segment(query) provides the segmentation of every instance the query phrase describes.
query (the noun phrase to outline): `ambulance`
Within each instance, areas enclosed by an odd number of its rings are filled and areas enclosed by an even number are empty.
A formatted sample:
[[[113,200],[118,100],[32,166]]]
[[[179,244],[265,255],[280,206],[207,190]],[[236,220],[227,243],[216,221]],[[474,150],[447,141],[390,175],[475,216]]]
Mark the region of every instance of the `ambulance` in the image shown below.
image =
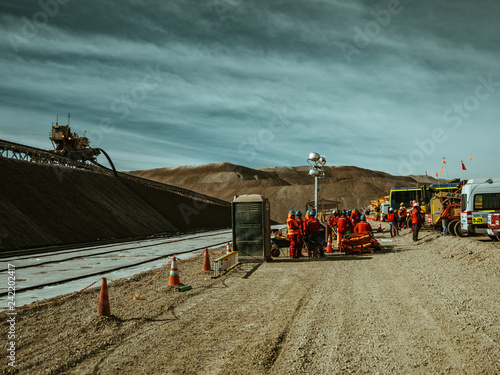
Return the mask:
[[[488,179],[471,179],[462,187],[461,204],[461,213],[460,217],[461,223],[461,230],[471,235],[479,234],[482,235],[488,235],[488,214],[493,213],[500,213],[500,178],[492,178]],[[494,236],[490,235],[493,240]]]

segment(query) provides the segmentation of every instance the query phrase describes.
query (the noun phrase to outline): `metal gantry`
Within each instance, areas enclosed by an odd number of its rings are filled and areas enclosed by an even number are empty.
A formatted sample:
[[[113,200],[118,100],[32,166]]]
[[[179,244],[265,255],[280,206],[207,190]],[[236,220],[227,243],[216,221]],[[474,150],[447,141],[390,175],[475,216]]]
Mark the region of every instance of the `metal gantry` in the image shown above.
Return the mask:
[[[62,166],[71,168],[75,168],[99,171],[100,167],[96,165],[89,164],[81,161],[55,154],[54,152],[23,145],[8,141],[0,140],[0,156],[8,158],[42,164]]]

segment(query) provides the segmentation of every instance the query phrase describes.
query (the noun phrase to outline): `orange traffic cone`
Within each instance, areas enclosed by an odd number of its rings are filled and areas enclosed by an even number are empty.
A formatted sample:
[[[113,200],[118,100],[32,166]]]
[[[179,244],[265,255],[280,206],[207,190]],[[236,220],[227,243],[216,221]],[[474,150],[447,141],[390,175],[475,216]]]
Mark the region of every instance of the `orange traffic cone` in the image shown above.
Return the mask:
[[[107,286],[107,282],[106,278],[102,278],[102,284],[100,294],[98,306],[97,315],[102,316],[110,316],[110,309],[108,291]]]
[[[377,232],[382,232],[383,231],[381,226],[381,222],[380,221],[378,227]]]
[[[172,259],[170,272],[169,281],[169,285],[176,286],[176,285],[180,285],[179,274],[176,263],[176,257],[173,257]]]
[[[331,236],[328,236],[328,240],[327,244],[326,253],[331,253],[333,252],[331,240]]]
[[[203,264],[202,269],[202,271],[211,271],[210,261],[209,256],[208,249],[206,249],[205,252]]]
[[[228,241],[226,249],[226,253],[231,253],[232,250],[231,250],[229,242]]]

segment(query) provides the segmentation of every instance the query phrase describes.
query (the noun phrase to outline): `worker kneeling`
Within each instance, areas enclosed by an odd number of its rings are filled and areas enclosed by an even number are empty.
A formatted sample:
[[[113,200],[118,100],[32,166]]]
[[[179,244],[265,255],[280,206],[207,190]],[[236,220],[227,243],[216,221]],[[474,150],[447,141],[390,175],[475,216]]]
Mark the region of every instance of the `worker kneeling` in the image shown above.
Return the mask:
[[[361,215],[360,220],[361,220],[359,223],[358,222],[354,228],[354,232],[357,233],[362,233],[366,232],[372,234],[373,230],[370,224],[366,221],[366,217],[365,215]]]
[[[320,232],[320,224],[319,220],[315,216],[315,212],[310,212],[310,220],[307,221],[305,228],[305,235],[304,239],[306,244],[309,257],[313,257],[315,258],[320,256],[324,257],[323,241]]]

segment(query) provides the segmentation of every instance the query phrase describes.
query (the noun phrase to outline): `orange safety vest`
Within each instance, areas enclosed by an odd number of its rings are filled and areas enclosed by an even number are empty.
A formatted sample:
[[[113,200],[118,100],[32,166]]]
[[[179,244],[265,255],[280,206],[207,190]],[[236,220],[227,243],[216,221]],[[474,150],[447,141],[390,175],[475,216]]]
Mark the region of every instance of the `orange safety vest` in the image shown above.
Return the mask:
[[[298,216],[295,220],[299,228],[299,234],[303,234],[304,228],[304,221],[299,217]]]
[[[395,223],[397,221],[396,216],[397,215],[393,212],[389,213],[388,213],[386,217],[388,222],[392,222]]]
[[[372,228],[370,224],[366,222],[360,222],[355,226],[354,231],[354,232],[358,233],[367,232],[371,233],[372,232]]]
[[[407,215],[407,211],[405,207],[403,207],[403,208],[399,210],[399,215],[401,218],[405,218]]]
[[[419,207],[415,207],[411,212],[411,219],[413,224],[420,223],[422,222],[422,213]]]
[[[290,214],[287,220],[287,226],[288,230],[287,232],[289,236],[291,235],[295,235],[299,234],[299,228],[294,218],[291,218],[291,214]]]

